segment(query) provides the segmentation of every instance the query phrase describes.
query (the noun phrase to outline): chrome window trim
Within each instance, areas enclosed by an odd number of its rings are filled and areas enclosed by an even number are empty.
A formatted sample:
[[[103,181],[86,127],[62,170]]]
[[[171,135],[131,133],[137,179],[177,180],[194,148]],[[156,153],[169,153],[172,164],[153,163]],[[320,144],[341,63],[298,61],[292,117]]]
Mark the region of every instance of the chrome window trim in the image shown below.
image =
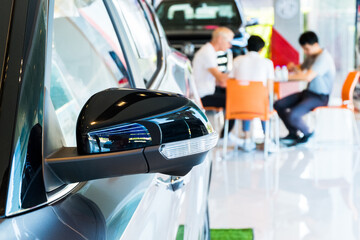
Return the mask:
[[[167,46],[167,41],[166,36],[164,31],[160,31],[159,27],[160,28],[162,28],[162,26],[156,14],[152,8],[148,6],[155,21],[155,25],[154,27],[151,23],[152,29],[152,30],[156,32],[159,37],[160,45],[160,55],[161,63],[159,71],[157,73],[152,80],[152,81],[149,82],[148,87],[150,89],[157,89],[160,85],[162,80],[165,75],[165,73],[167,66],[167,57],[168,53],[170,50],[168,44]]]
[[[149,83],[150,84],[146,87],[149,89],[158,89],[161,83],[164,76],[165,76],[165,72],[167,67],[167,54],[163,54],[165,53],[163,52],[169,51],[166,41],[166,38],[165,40],[161,38],[160,38],[162,49],[163,49],[162,52],[161,60],[162,64],[157,73]],[[165,48],[165,51],[164,50]]]
[[[30,208],[22,209],[19,210],[15,212],[11,212],[6,214],[7,217],[12,217],[23,213],[26,212],[37,209],[42,207],[53,203],[62,199],[74,191],[74,189],[79,187],[82,186],[80,183],[72,183],[74,184],[69,184],[63,187],[63,189],[56,191],[53,193],[48,194],[47,199],[47,201],[43,203]]]
[[[132,68],[130,70],[133,74],[136,89],[137,88],[141,88],[156,89],[160,85],[161,81],[165,74],[166,65],[166,61],[167,41],[165,36],[163,37],[158,30],[158,27],[160,23],[156,15],[151,7],[149,9],[153,16],[156,23],[156,26],[153,25],[146,15],[144,7],[140,1],[138,2],[144,13],[145,18],[151,31],[153,37],[156,44],[158,55],[158,59],[157,68],[153,75],[151,80],[146,84],[144,83],[143,78],[140,73],[139,63],[138,63],[136,55],[137,50],[135,45],[131,37],[131,33],[127,26],[127,22],[120,7],[117,9],[112,0],[104,0],[105,5],[108,11],[110,16],[114,23],[116,30],[119,30],[118,34],[124,44],[124,51],[126,56],[127,54],[129,61],[129,65],[131,64]],[[157,39],[156,34],[158,37]]]
[[[160,22],[153,8],[146,2],[142,2],[138,0],[139,3],[142,8],[147,21],[152,33],[154,39],[155,39],[157,47],[158,59],[157,68],[153,75],[151,79],[147,84],[148,89],[155,89],[160,85],[161,81],[165,74],[166,64],[166,57],[165,50],[166,52],[167,43],[166,36],[162,34],[160,30],[158,29],[162,27]],[[149,18],[149,16],[147,16],[144,7],[146,7],[149,9],[150,13],[154,19],[154,24]]]
[[[122,12],[117,10],[117,7],[113,4],[112,0],[103,0],[105,6],[108,12],[112,22],[114,26],[115,31],[120,42],[121,38],[124,54],[127,56],[129,72],[132,74],[134,83],[136,88],[146,88],[145,84],[140,73],[141,72],[139,68],[137,59],[134,53],[136,52],[136,48],[133,42],[129,40],[128,36],[132,36],[130,32],[124,25],[126,21],[124,16]]]
[[[51,73],[51,67],[52,51],[53,27],[54,8],[55,4],[54,5],[55,0],[49,0],[48,3],[48,11],[47,34],[46,51],[45,72],[44,87],[50,89]],[[43,134],[43,142],[44,140],[44,132]],[[51,30],[51,34],[49,34],[50,29]],[[44,97],[44,101],[45,103],[45,99]],[[44,121],[43,126],[45,123]]]
[[[71,192],[77,187],[81,187],[80,186],[85,183],[75,183],[71,184],[67,184],[66,186],[59,190],[55,190],[54,192],[50,193],[48,193],[48,199],[47,203],[50,204],[61,199],[66,196]]]
[[[114,21],[114,16],[112,10],[111,12],[107,0],[103,0],[103,2],[108,14],[111,21],[118,40],[120,46],[124,56],[128,70],[127,71],[129,75],[130,79],[129,80],[131,88],[136,88],[137,86],[135,83],[134,77],[135,73],[132,71],[132,67],[133,67],[130,63],[130,61],[128,57],[129,55],[127,51],[125,50],[129,47],[127,46],[126,45],[127,41],[119,34],[117,26]],[[125,46],[124,44],[125,42]]]

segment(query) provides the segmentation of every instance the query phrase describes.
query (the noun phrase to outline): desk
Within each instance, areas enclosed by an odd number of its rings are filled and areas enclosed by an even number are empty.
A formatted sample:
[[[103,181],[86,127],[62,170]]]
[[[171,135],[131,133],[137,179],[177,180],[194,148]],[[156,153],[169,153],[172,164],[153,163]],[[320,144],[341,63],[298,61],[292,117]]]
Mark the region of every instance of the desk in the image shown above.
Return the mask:
[[[289,95],[294,93],[299,92],[305,89],[307,85],[307,82],[301,81],[295,81],[279,82],[275,81],[274,84],[274,100],[283,98]]]

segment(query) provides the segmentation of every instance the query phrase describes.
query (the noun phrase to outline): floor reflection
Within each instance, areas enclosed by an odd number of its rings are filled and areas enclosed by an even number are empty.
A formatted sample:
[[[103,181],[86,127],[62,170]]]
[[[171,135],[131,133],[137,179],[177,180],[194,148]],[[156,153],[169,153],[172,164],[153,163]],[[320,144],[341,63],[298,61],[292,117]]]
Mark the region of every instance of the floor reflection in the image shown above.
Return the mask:
[[[280,153],[273,154],[265,161],[261,151],[256,151],[252,153],[234,152],[224,161],[214,158],[212,179],[209,202],[210,210],[210,220],[211,228],[254,228],[255,239],[274,240],[308,240],[312,239],[321,240],[336,240],[340,239],[353,240],[360,239],[359,211],[360,207],[360,191],[359,151],[349,146],[332,147],[320,148],[302,147],[287,149],[282,149]]]

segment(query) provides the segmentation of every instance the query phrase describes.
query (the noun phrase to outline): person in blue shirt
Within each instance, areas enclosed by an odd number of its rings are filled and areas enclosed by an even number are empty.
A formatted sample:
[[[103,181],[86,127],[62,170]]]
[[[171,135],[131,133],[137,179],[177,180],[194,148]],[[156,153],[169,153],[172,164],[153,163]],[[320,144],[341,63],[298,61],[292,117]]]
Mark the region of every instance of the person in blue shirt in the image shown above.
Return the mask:
[[[329,100],[329,96],[332,90],[336,73],[334,61],[328,51],[320,46],[317,35],[313,32],[309,31],[302,34],[299,39],[299,42],[306,56],[304,61],[299,68],[293,64],[288,64],[289,74],[289,81],[294,80],[300,80],[308,82],[308,86],[304,91],[290,95],[284,98],[279,100],[274,103],[274,108],[284,123],[289,132],[287,136],[281,139],[285,144],[292,144],[305,143],[313,134],[302,118],[305,114],[318,107],[327,105]]]

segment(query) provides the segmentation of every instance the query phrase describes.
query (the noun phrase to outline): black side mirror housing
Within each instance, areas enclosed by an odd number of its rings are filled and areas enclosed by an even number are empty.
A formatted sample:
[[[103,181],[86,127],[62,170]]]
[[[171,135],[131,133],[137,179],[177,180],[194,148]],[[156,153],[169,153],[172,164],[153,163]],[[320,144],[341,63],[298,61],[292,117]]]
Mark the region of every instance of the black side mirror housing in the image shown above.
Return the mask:
[[[193,166],[201,163],[210,149],[215,146],[218,138],[203,112],[193,103],[181,95],[169,93],[135,89],[108,89],[92,96],[84,106],[78,118],[76,133],[77,139],[77,148],[63,148],[47,158],[46,163],[61,181],[65,183],[84,181],[100,178],[140,173],[153,173],[158,172],[171,175],[183,176],[189,172]]]

